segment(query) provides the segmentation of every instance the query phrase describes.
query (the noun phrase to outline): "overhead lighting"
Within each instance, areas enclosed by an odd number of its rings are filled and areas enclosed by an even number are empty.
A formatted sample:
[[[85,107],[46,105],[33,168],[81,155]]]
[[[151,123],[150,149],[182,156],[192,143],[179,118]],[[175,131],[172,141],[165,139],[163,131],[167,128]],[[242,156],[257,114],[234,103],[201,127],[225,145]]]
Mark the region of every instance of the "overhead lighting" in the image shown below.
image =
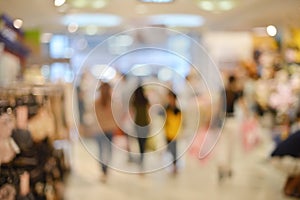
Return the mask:
[[[68,2],[72,7],[77,8],[95,8],[97,9],[105,7],[108,3],[109,0],[68,0]]]
[[[173,0],[140,0],[141,2],[148,3],[170,3],[175,1]]]
[[[236,6],[237,2],[237,0],[198,0],[196,1],[198,6],[199,7],[204,10],[209,11],[227,11],[232,9]]]
[[[13,21],[13,25],[16,29],[20,29],[22,27],[23,23],[24,22],[20,19],[16,19]]]
[[[273,25],[269,25],[267,28],[267,32],[269,36],[272,36],[270,37],[276,36],[277,32],[277,30],[275,26]]]
[[[198,6],[204,10],[211,11],[215,9],[215,4],[214,6],[213,2],[209,1],[199,1],[198,4]]]
[[[64,17],[62,23],[67,26],[71,23],[75,23],[80,27],[84,27],[88,26],[92,24],[96,26],[103,27],[111,27],[120,25],[121,21],[122,21],[121,18],[115,15],[107,14],[70,14],[65,16]]]
[[[74,23],[70,23],[68,26],[68,31],[71,33],[75,33],[78,29],[78,24]]]
[[[89,35],[93,35],[97,34],[98,30],[97,26],[93,25],[90,25],[86,27],[86,34]]]
[[[198,15],[179,14],[167,14],[163,15],[157,15],[151,16],[149,22],[153,25],[164,25],[170,27],[198,27],[203,25],[205,20],[204,19],[202,16]]]
[[[77,8],[83,8],[87,6],[87,2],[89,1],[83,0],[75,0],[71,1],[72,6],[73,6]]]
[[[93,1],[91,4],[93,8],[97,8],[97,9],[105,7],[107,4],[108,3],[107,0],[95,0],[97,1]]]
[[[220,1],[219,4],[219,8],[220,10],[224,10],[224,11],[233,9],[235,4],[234,3],[233,1],[227,0],[225,1]]]
[[[54,3],[55,6],[58,7],[62,6],[66,1],[67,0],[55,0]]]

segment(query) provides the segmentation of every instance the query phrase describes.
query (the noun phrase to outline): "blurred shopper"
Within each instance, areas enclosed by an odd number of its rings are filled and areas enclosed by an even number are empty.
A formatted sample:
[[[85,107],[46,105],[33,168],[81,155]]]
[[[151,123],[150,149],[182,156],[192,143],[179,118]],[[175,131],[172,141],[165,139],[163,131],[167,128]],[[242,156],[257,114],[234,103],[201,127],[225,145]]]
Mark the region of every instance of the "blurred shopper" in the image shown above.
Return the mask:
[[[168,146],[167,148],[169,152],[170,152],[172,156],[173,166],[173,175],[177,174],[177,137],[179,133],[181,127],[182,117],[181,110],[177,107],[176,102],[177,98],[176,94],[171,91],[170,91],[168,95],[168,103],[166,107],[166,119],[164,127],[165,131],[166,141]]]
[[[271,162],[273,165],[287,174],[287,179],[283,190],[286,195],[294,197],[300,198],[300,143],[300,130],[296,131],[296,132],[291,134],[288,138],[277,145],[277,146],[272,153],[271,156],[272,157]]]
[[[144,93],[144,90],[142,86],[139,86],[135,91],[133,96],[132,105],[134,111],[134,115],[135,129],[139,146],[140,154],[140,164],[141,170],[143,169],[144,159],[145,148],[148,135],[149,135],[150,127],[149,128],[150,119],[148,111],[150,106],[149,102],[147,98]]]
[[[129,80],[126,74],[123,74],[120,81],[118,82],[116,88],[115,86],[116,91],[116,95],[118,95],[118,97],[122,106],[121,110],[121,114],[120,129],[126,139],[126,144],[125,149],[128,153],[128,162],[130,162],[134,161],[131,153],[131,149],[130,144],[133,138],[134,132],[134,127],[131,119],[132,115],[132,113],[130,107],[130,97],[131,95],[134,91],[135,85],[135,81]]]
[[[224,107],[226,104],[226,119],[221,137],[218,146],[218,175],[220,181],[228,177],[232,177],[232,165],[234,150],[234,145],[237,138],[237,131],[238,131],[235,120],[235,105],[243,94],[237,85],[237,78],[233,75],[229,75],[227,85],[225,89],[225,95],[226,103],[224,103]]]
[[[85,111],[84,98],[84,93],[80,87],[77,87],[78,103],[79,119],[79,121],[80,125],[84,124],[84,115]]]
[[[101,182],[106,182],[107,178],[108,170],[108,166],[111,160],[112,154],[112,145],[113,133],[117,130],[117,126],[114,117],[112,109],[111,88],[111,86],[107,83],[102,83],[100,87],[100,96],[96,99],[95,104],[95,109],[97,117],[98,122],[100,127],[100,131],[96,136],[96,140],[99,146],[99,160],[101,163],[103,175],[101,178]]]

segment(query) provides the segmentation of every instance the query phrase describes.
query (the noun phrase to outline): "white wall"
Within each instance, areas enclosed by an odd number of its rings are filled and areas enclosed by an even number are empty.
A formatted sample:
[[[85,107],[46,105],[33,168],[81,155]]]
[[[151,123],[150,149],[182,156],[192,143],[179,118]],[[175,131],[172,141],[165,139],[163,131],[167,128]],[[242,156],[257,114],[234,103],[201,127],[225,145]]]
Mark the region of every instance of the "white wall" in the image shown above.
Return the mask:
[[[221,68],[225,68],[232,67],[233,64],[238,61],[252,59],[253,52],[252,37],[250,33],[246,32],[208,32],[204,33],[202,39],[204,46],[216,64]]]
[[[20,62],[19,58],[9,53],[2,51],[0,51],[0,85],[5,85],[17,80],[17,77],[20,71]]]

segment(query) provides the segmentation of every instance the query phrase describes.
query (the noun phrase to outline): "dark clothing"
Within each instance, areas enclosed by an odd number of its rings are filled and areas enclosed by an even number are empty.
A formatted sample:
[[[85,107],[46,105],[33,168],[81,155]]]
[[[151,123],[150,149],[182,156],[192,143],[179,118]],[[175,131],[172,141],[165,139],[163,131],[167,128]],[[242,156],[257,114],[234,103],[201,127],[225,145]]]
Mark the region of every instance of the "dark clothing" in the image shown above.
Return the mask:
[[[149,132],[149,126],[141,127],[139,126],[135,126],[136,131],[137,135],[138,145],[139,143],[140,157],[140,164],[143,165],[144,156],[145,150],[147,139]]]
[[[99,150],[99,162],[101,163],[102,171],[105,174],[107,174],[108,164],[109,166],[112,156],[112,147],[113,133],[109,132],[104,133],[106,134],[100,133],[96,135],[96,140],[98,144]]]
[[[173,165],[175,165],[176,167],[177,159],[177,141],[175,140],[169,141],[171,140],[167,140],[167,148],[170,153],[171,153],[172,157]]]
[[[32,139],[30,131],[22,129],[14,129],[12,132],[12,137],[16,143],[19,147],[22,152],[25,151],[32,149],[33,145],[33,139]]]
[[[148,135],[149,135],[149,122],[150,122],[148,110],[149,106],[149,102],[147,98],[145,96],[143,90],[141,86],[136,89],[136,90],[134,94],[134,98],[132,104],[133,107],[135,112],[135,116],[134,120],[135,124],[135,129],[139,146],[140,154],[140,164],[141,168],[143,168],[143,164],[145,148]]]
[[[180,109],[177,107],[175,106],[173,109],[169,104],[166,108],[166,110],[170,110],[171,111],[176,115],[179,113],[181,113]]]
[[[300,129],[293,134],[291,135],[285,140],[280,143],[279,144],[272,153],[271,155],[272,157],[277,156],[281,157],[284,156],[300,157]]]
[[[139,138],[141,137],[137,138],[138,139],[138,143],[140,152],[140,160],[139,162],[142,166],[144,159],[145,148],[146,144],[147,138]]]
[[[242,91],[235,91],[231,89],[227,89],[225,90],[226,98],[226,116],[233,116],[234,112],[234,106],[237,100],[243,95]]]
[[[148,109],[147,105],[134,105],[135,111],[135,124],[139,126],[147,126],[149,123]]]

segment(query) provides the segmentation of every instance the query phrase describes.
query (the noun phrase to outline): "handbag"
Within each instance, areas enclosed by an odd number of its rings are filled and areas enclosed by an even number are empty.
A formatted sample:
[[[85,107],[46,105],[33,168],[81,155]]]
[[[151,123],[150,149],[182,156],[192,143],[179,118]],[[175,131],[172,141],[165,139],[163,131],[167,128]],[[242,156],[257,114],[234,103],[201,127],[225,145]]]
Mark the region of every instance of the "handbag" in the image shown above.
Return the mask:
[[[300,198],[300,175],[296,175],[298,176],[289,176],[286,181],[284,188],[284,194],[288,196],[293,197]]]

